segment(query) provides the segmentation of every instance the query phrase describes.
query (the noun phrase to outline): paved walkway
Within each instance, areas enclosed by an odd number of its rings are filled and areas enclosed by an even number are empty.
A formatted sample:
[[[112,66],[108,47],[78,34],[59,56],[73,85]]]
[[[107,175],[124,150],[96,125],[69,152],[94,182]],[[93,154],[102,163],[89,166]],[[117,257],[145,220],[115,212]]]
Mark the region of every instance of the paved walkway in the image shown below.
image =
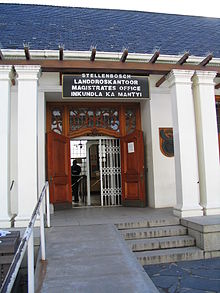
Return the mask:
[[[113,224],[104,224],[110,221],[115,222],[114,216],[118,213],[120,220],[127,220],[127,210],[124,214],[110,209],[98,209],[95,211],[94,209],[68,211],[64,212],[56,212],[52,219],[52,228],[48,229],[46,237],[47,239],[47,265],[41,265],[38,278],[41,282],[37,284],[37,292],[46,293],[74,292],[93,293],[103,292],[104,293],[145,293],[149,292],[156,293],[158,291],[134,255],[129,249],[119,233]],[[139,220],[144,215],[138,215]],[[139,212],[143,213],[143,209]],[[94,214],[94,218],[90,217]]]
[[[153,293],[158,291],[143,269],[137,261],[135,257],[128,249],[122,240],[114,225],[110,225],[70,226],[65,228],[61,227],[55,227],[50,229],[47,234],[47,256],[48,262],[45,268],[45,275],[43,279],[42,287],[38,289],[38,292],[47,293],[58,293],[63,292],[67,293],[72,292],[95,293],[99,292],[112,293],[116,292],[121,293],[151,292]]]
[[[182,293],[191,293],[220,292],[220,258],[195,261],[190,261],[156,265],[144,266],[145,271],[130,251],[113,224],[122,222],[154,219],[160,217],[172,217],[172,209],[129,208],[120,207],[116,208],[80,208],[63,211],[56,211],[51,220],[53,227],[47,230],[47,255],[48,261],[46,265],[41,265],[41,274],[39,280],[45,281],[38,284],[37,293],[56,293],[60,292],[99,293],[126,293],[151,292]]]
[[[163,264],[144,266],[144,268],[147,273],[161,293],[191,293],[220,292],[220,258],[212,258],[212,259],[189,261],[178,262]]]

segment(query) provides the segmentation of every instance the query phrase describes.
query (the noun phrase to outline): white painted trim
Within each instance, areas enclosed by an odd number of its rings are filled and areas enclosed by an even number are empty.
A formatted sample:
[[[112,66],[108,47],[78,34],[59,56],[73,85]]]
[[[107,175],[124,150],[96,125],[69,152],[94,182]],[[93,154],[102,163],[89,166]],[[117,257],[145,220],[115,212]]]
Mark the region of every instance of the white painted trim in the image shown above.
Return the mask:
[[[59,60],[59,49],[55,50],[30,50],[30,54],[33,59],[37,59],[41,60],[44,59]],[[89,60],[92,51],[70,51],[64,50],[64,60],[82,60],[84,59]],[[112,52],[96,51],[96,60],[102,60],[117,61],[121,59],[122,52]],[[23,49],[1,49],[2,52],[6,60],[11,58],[24,59],[25,61],[25,54]],[[129,53],[127,57],[126,62],[148,62],[152,56],[153,52],[151,54]],[[169,55],[161,54],[156,62],[161,63],[176,63],[184,54],[173,55]],[[193,55],[188,58],[187,63],[192,64],[197,64],[204,60],[204,56],[193,56]],[[220,65],[220,58],[213,58],[207,66],[207,68],[210,64],[215,65]]]
[[[25,81],[29,80],[33,81],[34,80],[38,80],[40,76],[41,71],[40,73],[41,68],[40,65],[17,65],[16,64],[15,69],[18,74],[17,78],[18,82],[20,80]]]

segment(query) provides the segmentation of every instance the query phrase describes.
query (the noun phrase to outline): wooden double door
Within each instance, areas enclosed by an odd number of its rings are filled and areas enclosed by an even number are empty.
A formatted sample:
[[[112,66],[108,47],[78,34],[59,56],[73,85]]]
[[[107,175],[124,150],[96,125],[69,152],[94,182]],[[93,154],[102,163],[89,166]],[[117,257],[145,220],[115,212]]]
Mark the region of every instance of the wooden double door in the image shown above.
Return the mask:
[[[135,130],[135,131],[120,138],[121,162],[121,175],[122,197],[122,205],[127,206],[137,206],[142,207],[146,206],[145,185],[144,149],[143,134],[141,130]],[[70,153],[70,138],[52,131],[47,133],[47,171],[50,190],[50,201],[55,204],[66,203],[72,204],[71,178]]]
[[[50,186],[50,199],[52,203],[72,203],[71,184],[70,159],[70,138],[87,135],[105,135],[115,137],[120,139],[121,160],[121,167],[122,205],[131,206],[145,206],[146,202],[145,189],[144,147],[143,140],[143,135],[141,128],[140,105],[137,103],[69,103],[47,103],[47,169],[48,179]],[[220,135],[219,131],[220,127],[220,96],[216,96],[216,105],[218,129],[219,140],[220,142]]]
[[[52,131],[47,134],[47,175],[49,184],[50,192],[50,199],[51,203],[55,204],[66,203],[72,203],[71,184],[71,180],[70,157],[70,140],[69,138]]]

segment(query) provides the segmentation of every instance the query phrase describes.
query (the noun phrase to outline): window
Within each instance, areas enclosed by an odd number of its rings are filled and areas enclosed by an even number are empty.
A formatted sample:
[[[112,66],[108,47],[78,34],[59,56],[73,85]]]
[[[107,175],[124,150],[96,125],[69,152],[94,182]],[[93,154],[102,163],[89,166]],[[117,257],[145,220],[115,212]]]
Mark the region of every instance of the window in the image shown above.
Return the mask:
[[[62,134],[63,130],[63,109],[61,108],[53,108],[51,111],[51,130],[52,130],[57,133],[60,134]]]
[[[135,131],[136,127],[136,110],[135,108],[131,109],[133,108],[126,108],[125,113],[126,129],[126,134],[129,134]]]
[[[101,135],[111,136],[117,138],[130,134],[136,130],[141,130],[140,103],[119,103],[99,102],[95,103],[87,102],[61,102],[63,103],[55,102],[47,102],[47,132],[52,131],[71,138],[86,136],[103,136]]]

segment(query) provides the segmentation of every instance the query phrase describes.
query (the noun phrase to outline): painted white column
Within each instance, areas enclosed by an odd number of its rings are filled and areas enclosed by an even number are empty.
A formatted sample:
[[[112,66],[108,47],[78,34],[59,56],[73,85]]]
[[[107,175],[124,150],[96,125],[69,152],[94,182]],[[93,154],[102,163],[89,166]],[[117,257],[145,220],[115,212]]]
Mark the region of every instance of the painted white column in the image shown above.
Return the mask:
[[[195,108],[196,121],[197,139],[197,143],[199,166],[200,188],[200,200],[201,204],[204,209],[204,214],[209,215],[220,214],[220,169],[219,156],[218,137],[217,122],[215,100],[214,84],[215,72],[196,71],[193,77],[193,89]]]
[[[203,215],[202,207],[199,204],[199,189],[198,166],[196,138],[195,120],[191,78],[194,72],[193,71],[179,70],[172,70],[167,79],[170,84],[172,105],[173,122],[174,142],[175,164],[176,189],[177,203],[173,211],[175,215],[180,217],[199,216]]]
[[[38,178],[37,167],[38,163],[37,146],[37,135],[38,131],[37,116],[38,115],[37,106],[38,82],[40,66],[14,66],[17,73],[18,87],[18,144],[17,148],[18,160],[18,214],[15,220],[15,227],[23,227],[27,225],[29,221],[37,201],[38,193]]]
[[[11,227],[11,219],[12,217],[10,213],[10,112],[11,114],[10,108],[11,90],[10,91],[11,84],[10,77],[12,66],[8,66],[0,65],[0,104],[1,102],[0,111],[0,228],[7,228]]]

